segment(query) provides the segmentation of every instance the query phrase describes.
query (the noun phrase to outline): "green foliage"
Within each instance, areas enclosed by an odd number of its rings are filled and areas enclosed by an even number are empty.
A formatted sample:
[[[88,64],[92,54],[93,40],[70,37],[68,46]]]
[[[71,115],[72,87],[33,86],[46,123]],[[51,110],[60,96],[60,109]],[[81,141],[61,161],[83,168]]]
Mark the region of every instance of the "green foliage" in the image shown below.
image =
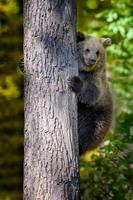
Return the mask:
[[[81,200],[133,200],[133,119],[133,97],[133,92],[132,88],[133,82],[133,66],[132,68],[133,59],[132,55],[133,49],[133,5],[132,0],[85,0],[87,1],[78,0],[78,19],[77,24],[78,30],[88,34],[90,34],[102,37],[111,37],[112,41],[112,46],[108,48],[108,61],[107,65],[110,83],[115,93],[114,98],[117,113],[116,118],[116,128],[114,133],[108,134],[105,142],[101,148],[91,154],[87,154],[81,158],[80,166],[81,172]],[[22,0],[0,0],[0,48],[0,79],[0,163],[0,200],[17,200],[22,199],[22,177],[23,143],[23,103],[22,98],[23,78],[17,67],[19,61],[22,56]]]
[[[113,153],[106,152],[101,150],[101,152],[100,156],[93,156],[91,162],[81,162],[82,167],[81,168],[81,189],[82,199],[85,200],[91,199],[92,200],[98,200],[96,199],[102,200],[106,199],[110,200],[114,199],[115,200],[119,199],[121,200],[125,199],[126,200],[132,200],[133,198],[133,194],[132,190],[133,180],[132,167],[129,167],[129,164],[125,161],[127,158],[127,152],[118,152],[113,150]],[[130,183],[129,185],[129,181],[130,179]]]
[[[19,6],[20,6],[16,0],[1,0],[0,3],[0,65],[0,200],[17,200],[22,199],[22,172],[23,166],[22,162],[23,158],[23,105],[22,96],[23,78],[19,71],[17,67],[19,59],[22,55],[22,16],[20,12]]]
[[[10,17],[12,13],[13,14],[17,14],[19,9],[17,2],[14,0],[1,0],[0,5],[0,11],[4,14]]]
[[[133,112],[132,114],[133,106],[133,92],[132,88],[133,84],[133,66],[132,68],[133,59],[132,55],[133,49],[133,4],[131,0],[118,0],[117,2],[114,0],[108,0],[101,1],[95,0],[94,2],[88,0],[84,2],[79,0],[78,7],[78,25],[77,23],[78,30],[88,34],[95,35],[101,37],[110,37],[112,40],[112,45],[108,49],[108,60],[107,67],[109,74],[109,79],[115,95],[114,99],[116,110],[116,127],[114,133],[110,133],[107,138],[106,137],[108,145],[104,146],[97,151],[101,154],[91,158],[90,162],[86,162],[84,157],[81,160],[81,181],[82,199],[86,200],[90,199],[93,200],[97,199],[102,200],[106,199],[121,200],[132,200],[133,198],[133,135]]]

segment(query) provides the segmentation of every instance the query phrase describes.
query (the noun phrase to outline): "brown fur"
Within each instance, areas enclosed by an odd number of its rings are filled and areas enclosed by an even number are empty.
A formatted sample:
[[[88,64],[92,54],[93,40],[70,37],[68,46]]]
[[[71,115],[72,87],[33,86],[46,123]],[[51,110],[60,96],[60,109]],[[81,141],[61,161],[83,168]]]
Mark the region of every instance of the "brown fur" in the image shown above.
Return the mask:
[[[112,119],[113,108],[112,99],[106,76],[106,69],[105,65],[106,59],[106,54],[105,47],[111,44],[111,40],[108,38],[104,39],[104,38],[99,39],[94,37],[85,37],[82,33],[82,37],[80,37],[80,41],[77,39],[79,66],[79,76],[76,76],[69,79],[68,84],[69,88],[77,95],[78,99],[78,120],[79,142],[79,146],[80,154],[92,149],[96,148],[103,140],[103,139],[110,127]]]

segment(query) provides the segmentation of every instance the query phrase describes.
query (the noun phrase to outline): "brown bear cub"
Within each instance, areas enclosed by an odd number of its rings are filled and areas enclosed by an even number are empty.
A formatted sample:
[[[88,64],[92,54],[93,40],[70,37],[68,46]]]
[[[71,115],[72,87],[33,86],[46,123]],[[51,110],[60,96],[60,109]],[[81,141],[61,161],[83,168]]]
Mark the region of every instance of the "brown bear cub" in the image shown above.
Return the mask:
[[[78,121],[79,143],[79,151],[80,155],[84,153],[88,150],[94,149],[102,142],[105,135],[109,129],[111,125],[112,119],[113,107],[112,98],[108,84],[106,72],[106,65],[105,67],[106,59],[106,52],[105,48],[111,44],[111,39],[107,38],[103,38],[99,39],[95,37],[90,36],[86,37],[81,33],[77,33],[77,46],[78,50],[79,68],[79,76],[71,77],[68,81],[68,87],[77,95],[78,99]]]

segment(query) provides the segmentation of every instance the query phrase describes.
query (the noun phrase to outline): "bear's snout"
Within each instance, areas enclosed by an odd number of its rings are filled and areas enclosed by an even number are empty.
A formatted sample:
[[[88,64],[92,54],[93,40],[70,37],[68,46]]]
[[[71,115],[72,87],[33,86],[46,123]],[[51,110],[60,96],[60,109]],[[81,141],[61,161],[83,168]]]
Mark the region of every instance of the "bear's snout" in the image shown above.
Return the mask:
[[[91,65],[94,65],[96,62],[96,60],[94,59],[89,59],[88,63]]]

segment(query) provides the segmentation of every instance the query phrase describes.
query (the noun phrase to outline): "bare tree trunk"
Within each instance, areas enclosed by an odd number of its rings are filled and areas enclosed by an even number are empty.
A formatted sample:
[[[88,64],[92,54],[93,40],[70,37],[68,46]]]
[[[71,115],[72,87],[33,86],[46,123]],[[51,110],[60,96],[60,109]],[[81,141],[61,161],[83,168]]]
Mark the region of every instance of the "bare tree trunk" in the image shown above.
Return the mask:
[[[25,90],[25,129],[24,152],[24,200],[78,200],[79,185],[78,156],[78,144],[77,121],[77,109],[75,96],[68,90],[67,83],[68,77],[78,74],[77,60],[75,54],[76,50],[75,37],[75,32],[76,0],[25,0],[24,5],[24,38]]]

